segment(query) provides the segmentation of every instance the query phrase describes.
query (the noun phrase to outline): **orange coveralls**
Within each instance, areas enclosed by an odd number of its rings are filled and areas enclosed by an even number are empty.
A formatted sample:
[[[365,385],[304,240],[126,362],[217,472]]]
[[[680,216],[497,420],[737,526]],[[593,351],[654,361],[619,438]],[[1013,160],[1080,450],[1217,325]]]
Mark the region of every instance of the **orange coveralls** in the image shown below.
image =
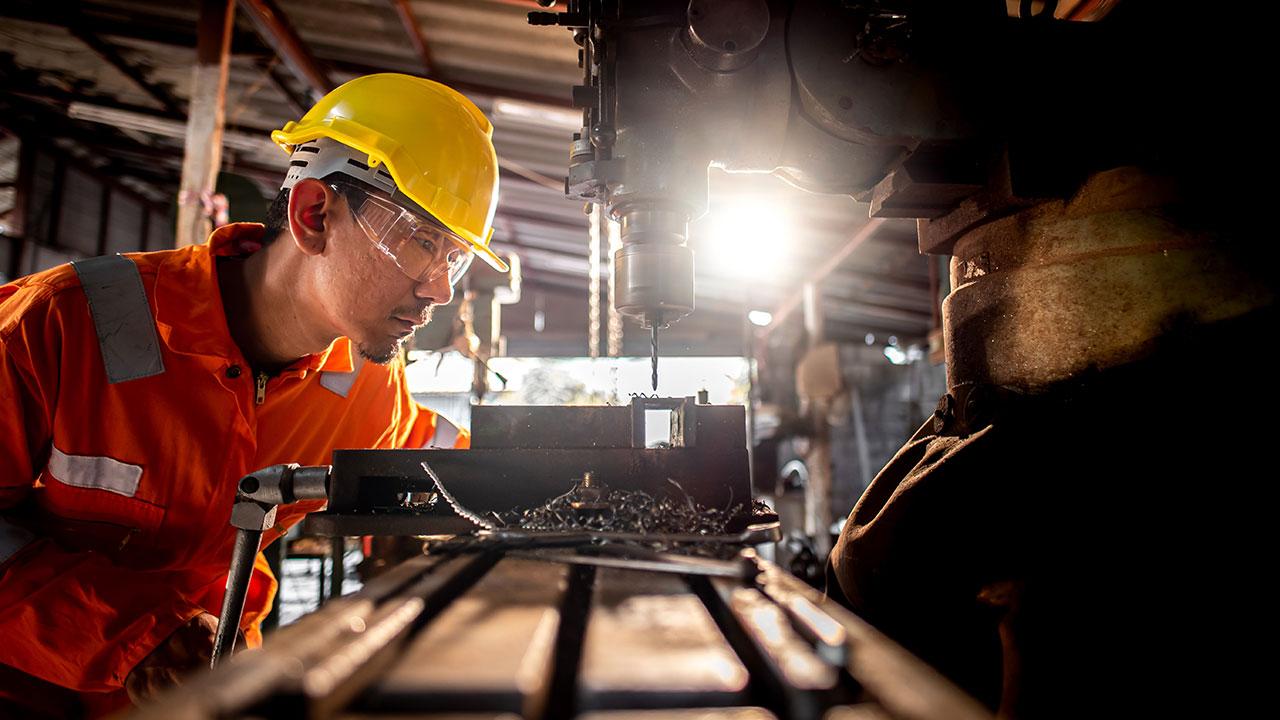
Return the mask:
[[[400,361],[384,366],[355,359],[344,337],[319,354],[305,357],[265,382],[265,393],[229,333],[216,277],[215,256],[241,254],[259,247],[263,226],[237,223],[218,229],[206,244],[181,249],[127,255],[137,266],[158,334],[162,374],[110,384],[87,299],[76,270],[65,265],[0,286],[0,639],[0,663],[79,694],[91,712],[128,702],[121,686],[131,669],[177,628],[200,612],[219,613],[234,533],[228,521],[238,478],[275,463],[327,464],[335,448],[398,448],[442,443],[467,448],[470,436],[443,423],[436,439],[437,416],[412,400]],[[272,604],[277,584],[259,553],[243,624],[250,647],[260,642],[258,624]],[[313,502],[280,507],[276,526],[264,536],[264,547],[321,503]],[[0,699],[24,690],[0,687]]]

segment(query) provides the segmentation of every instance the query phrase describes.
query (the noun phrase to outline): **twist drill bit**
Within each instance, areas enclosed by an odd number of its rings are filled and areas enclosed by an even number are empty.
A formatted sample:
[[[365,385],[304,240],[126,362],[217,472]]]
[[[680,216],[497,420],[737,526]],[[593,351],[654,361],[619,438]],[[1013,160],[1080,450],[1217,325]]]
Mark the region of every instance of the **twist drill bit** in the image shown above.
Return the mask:
[[[651,376],[652,390],[656,393],[658,382],[658,326],[655,322],[651,329]]]

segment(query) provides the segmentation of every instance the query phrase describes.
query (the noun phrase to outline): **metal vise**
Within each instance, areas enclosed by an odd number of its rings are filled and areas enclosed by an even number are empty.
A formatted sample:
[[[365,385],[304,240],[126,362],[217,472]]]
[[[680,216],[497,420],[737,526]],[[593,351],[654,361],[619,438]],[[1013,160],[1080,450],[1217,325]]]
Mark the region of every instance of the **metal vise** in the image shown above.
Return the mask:
[[[328,510],[308,517],[308,531],[330,535],[398,535],[452,533],[474,529],[442,502],[428,509],[411,503],[413,496],[435,490],[419,464],[426,460],[461,505],[478,514],[537,506],[570,490],[587,473],[610,488],[643,491],[657,498],[682,491],[694,502],[717,509],[750,502],[751,490],[745,438],[745,407],[696,404],[694,398],[635,397],[628,406],[478,406],[473,409],[471,450],[343,450],[334,452]],[[667,440],[656,447],[646,447],[646,415],[652,415],[669,413],[669,428],[662,433]]]

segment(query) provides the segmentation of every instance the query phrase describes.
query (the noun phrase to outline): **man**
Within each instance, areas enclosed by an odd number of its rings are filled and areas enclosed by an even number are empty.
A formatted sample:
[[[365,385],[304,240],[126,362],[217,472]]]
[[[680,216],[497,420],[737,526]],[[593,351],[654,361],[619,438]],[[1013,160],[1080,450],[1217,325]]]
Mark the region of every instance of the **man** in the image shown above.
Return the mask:
[[[331,92],[304,116],[271,137],[292,154],[289,172],[266,225],[239,224],[220,227],[203,246],[80,261],[0,286],[0,638],[0,713],[99,714],[147,696],[187,670],[207,663],[232,543],[229,514],[238,477],[274,463],[326,464],[334,448],[466,447],[469,438],[411,399],[397,349],[451,295],[476,253],[500,271],[508,268],[488,247],[497,195],[497,166],[489,122],[470,101],[447,87],[419,78],[386,74],[358,78]],[[270,608],[276,585],[260,555],[241,628],[250,646],[259,643],[258,621]],[[276,525],[263,540],[271,543],[319,503],[281,507]]]

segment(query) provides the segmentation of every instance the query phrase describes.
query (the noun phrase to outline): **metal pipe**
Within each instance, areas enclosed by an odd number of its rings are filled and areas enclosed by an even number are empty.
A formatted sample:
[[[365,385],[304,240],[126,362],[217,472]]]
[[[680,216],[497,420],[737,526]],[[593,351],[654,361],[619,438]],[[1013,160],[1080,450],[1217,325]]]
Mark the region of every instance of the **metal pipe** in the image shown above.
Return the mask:
[[[228,579],[218,624],[210,667],[215,669],[225,657],[230,656],[234,649],[238,628],[238,621],[242,614],[248,590],[250,577],[263,532],[256,530],[237,528],[236,536],[228,574]]]

